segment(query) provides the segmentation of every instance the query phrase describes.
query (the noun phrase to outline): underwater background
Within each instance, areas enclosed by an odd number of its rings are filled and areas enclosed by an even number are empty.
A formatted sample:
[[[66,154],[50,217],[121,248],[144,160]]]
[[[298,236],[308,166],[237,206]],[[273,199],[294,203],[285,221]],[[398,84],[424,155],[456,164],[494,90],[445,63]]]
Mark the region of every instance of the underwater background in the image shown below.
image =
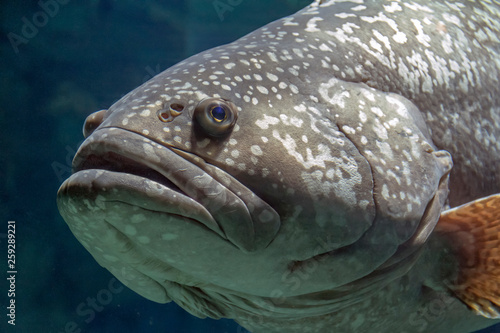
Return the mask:
[[[192,316],[173,303],[159,304],[146,300],[125,287],[95,261],[73,236],[58,212],[55,199],[58,186],[70,175],[72,158],[82,140],[82,126],[87,114],[108,107],[131,90],[172,65],[205,49],[230,42],[269,22],[294,12],[309,4],[311,0],[273,0],[261,1],[239,0],[154,0],[134,1],[90,0],[86,1],[56,0],[28,1],[2,0],[0,7],[0,231],[0,305],[0,332],[170,332],[198,332],[243,333],[247,331],[230,320],[202,320]],[[8,303],[12,297],[8,297],[7,236],[8,221],[16,221],[15,327],[7,323]],[[429,315],[429,320],[439,320],[439,311]],[[500,325],[480,332],[500,332]]]

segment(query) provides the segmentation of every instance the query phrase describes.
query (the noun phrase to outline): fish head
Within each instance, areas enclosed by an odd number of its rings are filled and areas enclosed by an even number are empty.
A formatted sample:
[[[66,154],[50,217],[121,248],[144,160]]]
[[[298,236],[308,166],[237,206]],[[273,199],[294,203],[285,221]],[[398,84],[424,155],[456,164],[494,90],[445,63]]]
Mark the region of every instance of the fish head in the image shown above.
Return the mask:
[[[393,257],[404,244],[423,242],[437,220],[446,194],[447,176],[451,167],[450,155],[434,146],[419,110],[403,97],[373,89],[363,83],[343,81],[326,73],[300,77],[273,61],[277,57],[271,48],[267,53],[233,44],[196,55],[170,68],[134,90],[106,110],[88,117],[84,130],[86,137],[73,162],[74,173],[60,188],[58,198],[59,209],[75,235],[97,261],[130,287],[149,299],[162,302],[175,298],[175,286],[181,285],[267,296],[277,289],[288,296],[334,288],[364,278]],[[298,282],[292,276],[312,263],[315,271]]]

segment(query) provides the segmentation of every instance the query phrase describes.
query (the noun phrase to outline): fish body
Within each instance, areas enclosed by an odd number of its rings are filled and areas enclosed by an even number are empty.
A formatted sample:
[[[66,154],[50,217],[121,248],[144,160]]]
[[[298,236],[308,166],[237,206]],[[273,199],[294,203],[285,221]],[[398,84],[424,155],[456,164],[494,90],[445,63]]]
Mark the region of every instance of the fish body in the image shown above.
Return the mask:
[[[500,196],[500,100],[498,81],[500,70],[500,3],[493,1],[441,2],[327,1],[317,1],[295,14],[272,23],[232,43],[191,56],[137,88],[109,108],[89,116],[84,127],[85,140],[73,160],[74,174],[62,184],[58,194],[59,210],[74,234],[95,259],[131,289],[159,303],[173,301],[198,317],[232,318],[253,332],[392,332],[469,332],[495,323],[498,316],[498,240]]]

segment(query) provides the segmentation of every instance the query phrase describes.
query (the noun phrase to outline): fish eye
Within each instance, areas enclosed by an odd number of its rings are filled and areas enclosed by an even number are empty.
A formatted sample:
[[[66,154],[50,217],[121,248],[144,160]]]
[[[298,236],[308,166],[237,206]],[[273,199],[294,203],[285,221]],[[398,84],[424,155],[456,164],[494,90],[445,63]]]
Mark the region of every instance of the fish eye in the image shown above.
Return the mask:
[[[215,106],[210,110],[210,114],[212,118],[213,118],[215,122],[223,122],[226,118],[226,112],[223,107],[216,105],[218,106]]]
[[[230,133],[236,122],[237,118],[237,108],[233,103],[227,100],[219,98],[206,98],[198,104],[194,111],[194,119],[208,135],[215,136],[222,136]]]

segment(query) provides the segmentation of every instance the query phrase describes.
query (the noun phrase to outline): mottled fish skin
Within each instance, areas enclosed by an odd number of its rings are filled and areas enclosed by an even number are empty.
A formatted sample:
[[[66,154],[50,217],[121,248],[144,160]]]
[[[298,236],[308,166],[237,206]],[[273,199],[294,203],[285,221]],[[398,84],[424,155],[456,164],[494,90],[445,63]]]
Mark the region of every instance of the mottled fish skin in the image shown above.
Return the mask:
[[[196,316],[231,317],[254,332],[469,332],[495,323],[475,315],[440,284],[439,260],[424,245],[445,204],[452,207],[500,190],[500,51],[500,4],[496,1],[316,1],[299,12],[270,24],[232,43],[203,52],[173,66],[125,96],[105,112],[98,113],[99,127],[87,122],[87,138],[74,159],[76,173],[61,186],[57,203],[69,227],[94,258],[133,290],[159,303],[173,300]],[[238,116],[234,129],[221,138],[208,135],[192,118],[197,105],[205,98],[223,99],[234,103]],[[428,311],[437,302],[443,306],[438,319],[429,318]],[[166,111],[172,115],[165,123],[158,117]]]

